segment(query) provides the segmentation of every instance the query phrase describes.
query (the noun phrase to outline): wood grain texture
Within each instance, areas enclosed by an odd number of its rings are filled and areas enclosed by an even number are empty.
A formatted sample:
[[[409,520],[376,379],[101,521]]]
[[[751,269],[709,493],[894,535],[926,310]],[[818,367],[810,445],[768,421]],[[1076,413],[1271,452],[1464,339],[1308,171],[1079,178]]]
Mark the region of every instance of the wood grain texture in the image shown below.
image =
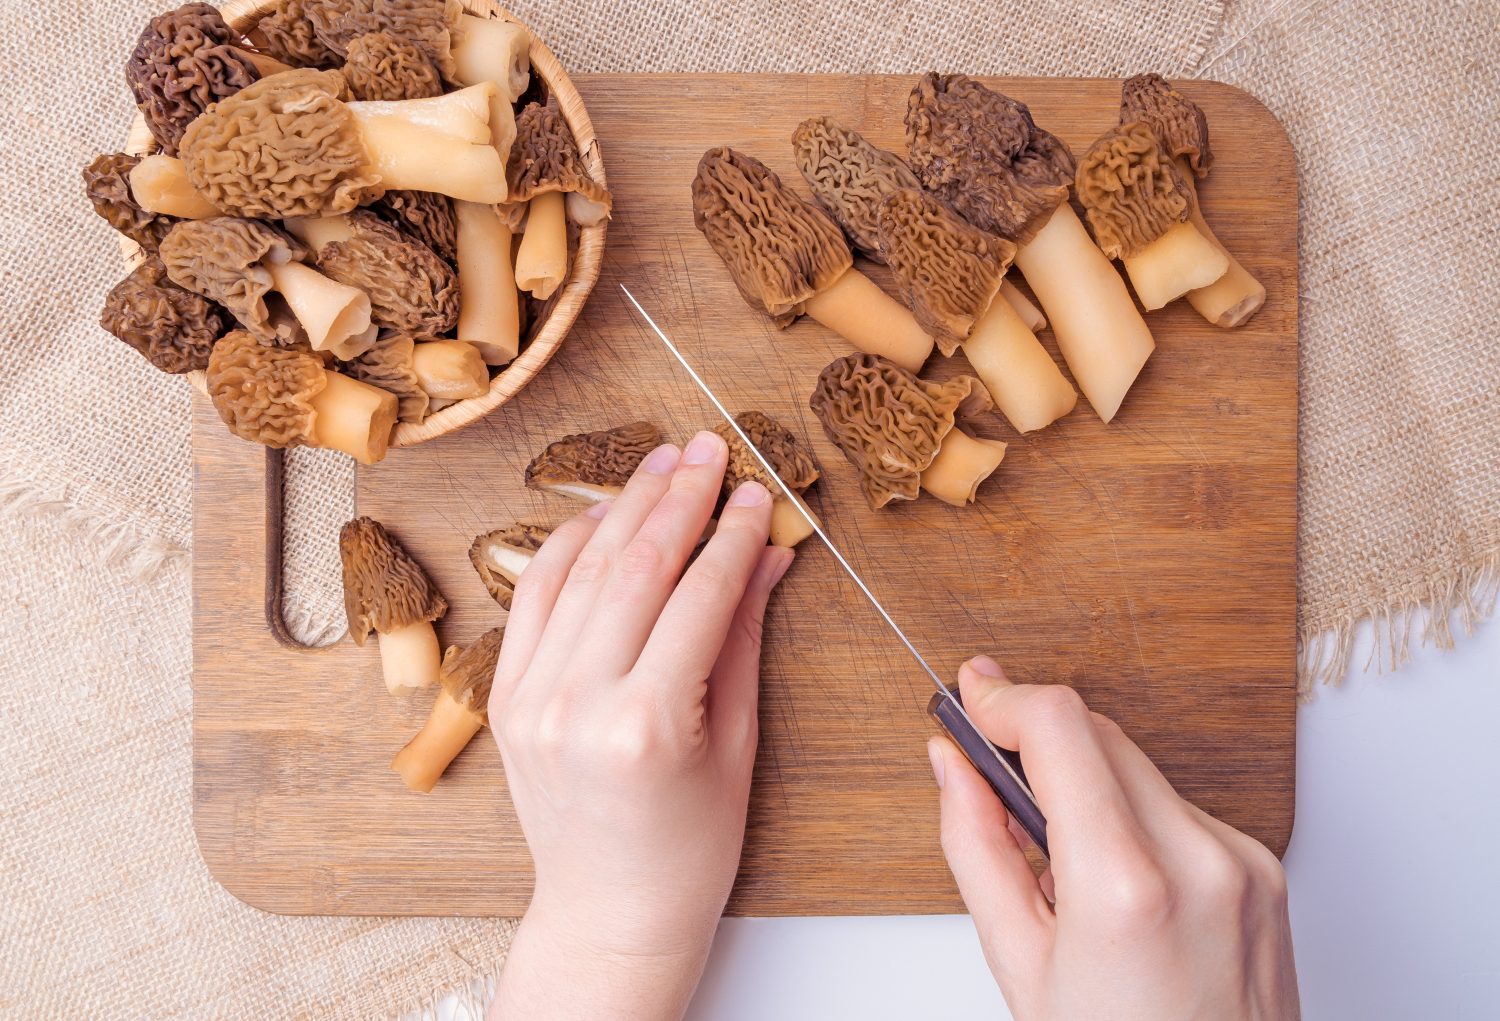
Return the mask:
[[[383,520],[434,576],[454,607],[439,628],[445,642],[468,642],[500,617],[465,558],[473,534],[517,520],[553,524],[577,508],[522,488],[523,465],[550,438],[644,416],[678,439],[715,420],[711,408],[628,311],[616,284],[628,282],[731,407],[764,409],[807,438],[826,472],[809,501],[938,670],[950,675],[973,652],[996,654],[1018,680],[1070,683],[1136,738],[1187,798],[1283,852],[1291,828],[1294,771],[1296,447],[1296,182],[1294,158],[1282,129],[1254,99],[1219,83],[1181,86],[1208,114],[1219,162],[1201,195],[1217,234],[1268,287],[1268,304],[1244,329],[1217,331],[1182,304],[1148,316],[1159,346],[1114,423],[1104,427],[1085,405],[1045,432],[1019,439],[997,415],[979,431],[1013,442],[1003,466],[966,511],[927,498],[877,513],[865,508],[852,472],[805,405],[817,372],[845,347],[810,320],[780,332],[745,306],[691,221],[687,187],[703,149],[726,142],[758,156],[800,189],[787,139],[800,118],[826,113],[899,150],[909,77],[597,76],[577,79],[610,167],[617,211],[600,285],[556,360],[507,406],[466,430],[402,451],[358,475],[358,510]],[[227,434],[201,397],[195,410],[195,804],[200,847],[212,871],[233,894],[268,910],[295,913],[519,914],[528,900],[530,860],[507,799],[494,743],[477,739],[429,797],[406,793],[387,763],[427,715],[427,697],[399,701],[385,694],[374,645],[305,652],[279,646],[264,622],[265,454]],[[937,844],[937,801],[925,754],[927,682],[825,553],[806,543],[768,614],[762,693],[762,739],[741,874],[728,910],[740,914],[945,912],[962,908]],[[1115,120],[1116,81],[997,80],[1078,151]],[[943,377],[965,368],[961,356],[928,372]]]

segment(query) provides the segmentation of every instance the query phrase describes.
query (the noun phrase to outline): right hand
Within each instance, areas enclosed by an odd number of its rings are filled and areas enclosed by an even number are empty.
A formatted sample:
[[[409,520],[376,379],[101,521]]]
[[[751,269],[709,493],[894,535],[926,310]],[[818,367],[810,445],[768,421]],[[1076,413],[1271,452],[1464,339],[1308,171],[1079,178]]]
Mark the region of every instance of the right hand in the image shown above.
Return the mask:
[[[992,659],[980,657],[965,664],[959,675],[964,704],[975,724],[997,745],[1020,752],[1047,823],[1052,867],[1039,879],[1034,875],[1005,808],[957,747],[945,737],[934,737],[928,746],[940,789],[943,849],[978,931],[987,961],[1016,1019],[1286,1019],[1300,1016],[1283,869],[1266,847],[1184,801],[1140,749],[1111,721],[1091,711],[1067,685],[1012,685]]]

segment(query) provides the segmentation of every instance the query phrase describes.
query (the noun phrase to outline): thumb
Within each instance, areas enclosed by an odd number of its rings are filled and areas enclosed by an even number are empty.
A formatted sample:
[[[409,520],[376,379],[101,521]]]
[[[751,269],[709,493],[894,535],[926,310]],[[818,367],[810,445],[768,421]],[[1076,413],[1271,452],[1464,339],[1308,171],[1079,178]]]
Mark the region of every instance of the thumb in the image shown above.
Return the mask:
[[[712,671],[708,696],[710,723],[713,728],[742,733],[755,725],[757,710],[761,644],[764,617],[770,594],[789,568],[794,557],[793,550],[769,545],[762,553],[733,617],[727,634]]]

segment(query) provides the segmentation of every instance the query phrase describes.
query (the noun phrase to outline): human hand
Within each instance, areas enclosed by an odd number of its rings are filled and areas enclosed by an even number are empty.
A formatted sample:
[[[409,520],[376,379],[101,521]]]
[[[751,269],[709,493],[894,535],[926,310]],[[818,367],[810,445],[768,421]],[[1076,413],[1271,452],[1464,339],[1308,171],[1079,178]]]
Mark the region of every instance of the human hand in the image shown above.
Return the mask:
[[[655,1017],[680,1014],[696,982],[739,863],[755,749],[761,624],[768,596],[791,562],[792,551],[766,545],[773,503],[764,486],[748,482],[735,490],[702,554],[682,573],[713,511],[726,466],[727,448],[719,435],[703,431],[681,452],[667,444],[649,455],[618,498],[575,517],[551,535],[518,581],[490,702],[490,715],[513,803],[535,863],[536,887],[496,997],[504,1016]]]
[[[1138,747],[1111,720],[1090,711],[1071,688],[1061,685],[1013,685],[993,661],[979,656],[960,671],[962,699],[972,720],[998,746],[1019,751],[1047,823],[1052,866],[1038,881],[1021,850],[1026,837],[956,745],[939,736],[928,744],[940,792],[943,849],[978,931],[986,959],[1017,1021],[1040,1019],[1286,1019],[1300,1016],[1283,869],[1266,847],[1184,801]]]

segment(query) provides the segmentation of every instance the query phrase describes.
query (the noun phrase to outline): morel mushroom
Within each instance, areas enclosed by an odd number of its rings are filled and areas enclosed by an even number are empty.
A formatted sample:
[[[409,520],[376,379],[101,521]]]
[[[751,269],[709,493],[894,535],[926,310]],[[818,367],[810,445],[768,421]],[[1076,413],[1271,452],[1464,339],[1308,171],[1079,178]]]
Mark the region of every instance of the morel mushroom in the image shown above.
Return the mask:
[[[1207,176],[1213,163],[1205,117],[1200,109],[1174,89],[1158,74],[1143,74],[1125,80],[1121,93],[1121,124],[1143,122],[1154,131],[1159,145],[1173,158],[1192,197],[1189,214],[1191,224],[1225,256],[1229,269],[1215,282],[1187,293],[1187,301],[1209,322],[1225,328],[1238,326],[1252,316],[1265,302],[1265,289],[1223,246],[1204,219],[1193,179]]]
[[[617,496],[646,455],[662,444],[663,438],[657,427],[643,420],[604,430],[566,436],[548,445],[525,469],[525,484],[530,489],[555,493],[594,503],[603,502]]]
[[[391,694],[403,695],[438,682],[442,655],[432,622],[445,614],[448,604],[421,566],[395,541],[380,523],[368,517],[359,517],[344,525],[339,536],[345,608],[349,635],[356,645],[364,646],[371,630],[377,632],[383,677]]]
[[[297,336],[293,325],[275,315],[265,299],[269,291],[278,292],[315,351],[326,350],[348,360],[372,344],[370,298],[363,292],[325,276],[302,262],[308,252],[292,238],[259,221],[233,217],[218,218],[178,223],[161,243],[160,254],[173,281],[228,308],[246,329],[265,342],[283,342]]]
[[[798,198],[764,163],[723,146],[708,150],[700,161],[692,186],[695,224],[725,264],[744,299],[784,328],[804,311],[860,349],[885,356],[910,371],[918,370],[931,352],[933,342],[907,310],[851,265],[854,258],[838,226],[822,211]]]
[[[116,153],[97,156],[82,172],[86,194],[95,211],[116,230],[134,242],[147,252],[155,252],[161,240],[177,221],[176,217],[145,210],[133,197],[130,185],[130,174],[141,160],[138,156]]]
[[[391,768],[399,774],[409,790],[428,793],[451,763],[488,721],[488,702],[504,633],[504,627],[497,627],[487,632],[465,650],[453,645],[448,648],[441,662],[440,678],[441,690],[422,729],[392,760]]]
[[[342,69],[350,92],[357,101],[389,101],[430,98],[443,94],[443,84],[437,69],[422,49],[410,41],[385,31],[359,36],[350,42]]]
[[[876,262],[886,262],[880,249],[878,233],[878,215],[881,204],[890,193],[903,188],[917,188],[920,184],[907,165],[898,156],[873,146],[858,133],[842,127],[827,117],[814,117],[801,122],[791,138],[798,168],[820,205],[839,223],[857,250]]]
[[[743,482],[754,480],[766,487],[773,499],[770,542],[776,546],[793,547],[814,532],[808,517],[817,518],[799,495],[821,476],[811,455],[792,432],[762,412],[748,411],[735,415],[735,422],[775,470],[777,475],[793,492],[790,499],[728,423],[720,423],[713,428],[726,442],[730,453],[722,489],[726,497]]]
[[[342,63],[342,56],[319,39],[314,25],[307,15],[309,9],[323,4],[328,0],[277,0],[276,4],[257,22],[251,36],[261,39],[267,52],[293,67],[332,69]]]
[[[505,609],[510,610],[516,582],[550,534],[550,530],[536,525],[517,523],[506,528],[496,530],[476,536],[469,550],[469,559],[492,598]]]
[[[452,401],[480,396],[488,390],[490,380],[486,364],[479,351],[474,345],[459,340],[432,339],[419,341],[414,347],[413,367],[421,387],[432,398]]]
[[[454,80],[451,29],[460,9],[458,0],[323,0],[303,3],[303,14],[311,24],[318,41],[340,57],[346,57],[350,48],[357,39],[372,33],[385,32],[414,43],[448,80]]]
[[[181,219],[203,219],[224,214],[191,185],[185,165],[179,158],[158,154],[141,157],[129,172],[129,183],[132,199],[145,211]]]
[[[1040,301],[1072,374],[1100,418],[1111,421],[1155,345],[1119,274],[1092,241],[1066,200],[1076,167],[1063,142],[1036,126],[1027,107],[961,75],[939,76],[930,72],[921,79],[910,96],[906,118],[910,165],[925,187],[955,208],[970,223],[1018,244],[1015,262]]]
[[[1042,428],[1071,411],[1078,397],[1055,363],[1005,298],[999,295],[1003,279],[1016,250],[1014,244],[969,225],[941,201],[915,188],[897,190],[886,197],[878,213],[879,242],[900,288],[920,324],[935,337],[944,355],[951,355],[960,344],[1001,411],[1020,433]]]
[[[340,72],[299,69],[267,78],[216,104],[187,127],[181,146],[191,183],[220,209],[249,217],[284,218],[346,212],[392,188],[431,191],[477,202],[498,202],[505,197],[504,167],[490,143],[489,98],[495,87],[489,83],[433,98],[385,102],[345,102],[346,84]]]
[[[1143,306],[1149,310],[1160,308],[1191,290],[1207,286],[1222,277],[1229,267],[1227,257],[1191,224],[1192,191],[1170,157],[1160,148],[1151,127],[1139,122],[1119,126],[1099,138],[1077,166],[1076,191],[1098,244],[1108,257],[1121,259]]]
[[[519,350],[521,311],[512,256],[512,232],[493,206],[458,201],[452,205],[456,219],[458,283],[460,297],[457,337],[478,347],[485,362],[491,365],[505,365],[515,358]]]
[[[542,301],[552,296],[567,275],[567,219],[585,227],[599,224],[610,217],[612,201],[609,191],[588,174],[570,127],[554,105],[528,104],[517,120],[517,136],[508,156],[507,171],[511,220],[517,220],[523,203],[525,211],[524,233],[515,260],[516,285]]]
[[[1001,442],[973,437],[957,426],[957,422],[989,411],[993,405],[981,382],[973,377],[961,375],[943,384],[926,382],[879,356],[856,354],[837,359],[821,372],[809,405],[822,423],[826,434],[861,473],[861,488],[871,509],[879,509],[893,500],[915,500],[920,488],[957,507],[974,501],[978,485],[1000,465],[1007,445]]]
[[[156,256],[149,256],[109,292],[100,321],[103,328],[132,347],[163,372],[178,374],[207,368],[212,347],[224,331],[225,321],[218,306],[197,294],[177,286],[168,279],[165,267]]]
[[[375,464],[384,457],[399,409],[396,395],[325,368],[322,359],[302,345],[278,347],[262,344],[247,331],[235,330],[214,344],[207,368],[207,389],[222,420],[240,437],[271,447],[288,447],[302,444],[340,450],[362,464]]]
[[[368,207],[369,211],[426,245],[450,265],[457,264],[457,231],[453,201],[444,196],[429,192],[398,190],[388,192]]]
[[[311,236],[317,236],[315,260],[320,270],[332,279],[368,294],[371,308],[371,321],[383,328],[437,336],[449,332],[458,321],[460,294],[453,269],[421,242],[409,238],[368,211],[356,210],[346,217],[347,236],[338,237],[339,229],[324,218],[314,221]]]
[[[352,360],[340,363],[341,369],[354,379],[373,385],[396,396],[398,403],[398,417],[401,422],[419,423],[427,416],[430,402],[429,394],[424,390],[415,370],[414,359],[415,338],[406,334],[391,334],[376,340],[370,348]]]

